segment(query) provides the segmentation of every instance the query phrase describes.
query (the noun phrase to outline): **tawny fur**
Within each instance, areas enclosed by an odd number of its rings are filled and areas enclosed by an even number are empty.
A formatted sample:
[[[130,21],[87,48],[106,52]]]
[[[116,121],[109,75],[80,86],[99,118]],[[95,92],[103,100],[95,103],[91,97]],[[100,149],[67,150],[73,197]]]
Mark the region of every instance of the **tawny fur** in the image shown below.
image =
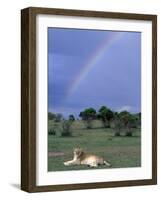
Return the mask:
[[[90,154],[85,153],[81,148],[77,148],[75,149],[74,150],[74,156],[72,160],[64,162],[64,165],[68,166],[73,165],[86,165],[90,167],[98,167],[98,165],[107,165],[109,168],[111,165],[111,164],[104,160],[102,157]]]

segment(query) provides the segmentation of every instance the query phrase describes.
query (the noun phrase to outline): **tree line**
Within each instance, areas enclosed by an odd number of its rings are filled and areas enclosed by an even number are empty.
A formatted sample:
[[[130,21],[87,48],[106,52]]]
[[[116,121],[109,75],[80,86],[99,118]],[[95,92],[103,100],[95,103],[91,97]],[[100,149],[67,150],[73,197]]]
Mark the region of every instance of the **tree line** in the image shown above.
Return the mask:
[[[87,108],[80,112],[79,116],[84,123],[86,128],[88,129],[92,129],[93,127],[93,120],[98,120],[102,121],[103,127],[106,128],[112,128],[114,131],[114,135],[117,136],[121,136],[121,132],[122,128],[125,132],[125,136],[132,136],[133,130],[133,128],[136,128],[141,126],[141,113],[136,113],[134,114],[127,111],[116,112],[105,106],[101,106],[98,112],[93,108]],[[67,120],[63,119],[62,115],[58,113],[59,114],[50,113],[49,111],[48,116],[49,120],[53,118],[55,122],[62,122],[62,135],[65,136],[71,135],[71,128],[72,124],[75,120],[75,118],[73,114],[69,115],[68,119]]]

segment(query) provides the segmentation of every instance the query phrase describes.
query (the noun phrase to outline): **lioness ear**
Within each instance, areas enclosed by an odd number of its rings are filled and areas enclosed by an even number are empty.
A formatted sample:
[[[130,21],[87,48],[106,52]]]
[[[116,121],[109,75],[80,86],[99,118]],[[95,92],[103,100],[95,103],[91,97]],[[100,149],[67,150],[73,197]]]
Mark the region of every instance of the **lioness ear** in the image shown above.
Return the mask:
[[[82,147],[81,149],[80,147],[79,150],[82,154],[83,150]]]
[[[79,155],[80,157],[83,153],[83,151],[80,147],[79,151]]]

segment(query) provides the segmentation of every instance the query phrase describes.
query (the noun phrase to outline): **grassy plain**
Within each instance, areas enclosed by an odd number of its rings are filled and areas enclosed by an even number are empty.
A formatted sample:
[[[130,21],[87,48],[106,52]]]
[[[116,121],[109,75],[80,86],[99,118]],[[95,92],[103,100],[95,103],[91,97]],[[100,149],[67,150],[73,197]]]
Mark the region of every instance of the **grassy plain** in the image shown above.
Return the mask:
[[[73,121],[72,130],[72,136],[68,137],[61,137],[61,124],[55,122],[51,120],[48,124],[49,129],[53,129],[56,131],[56,135],[48,135],[48,171],[64,171],[71,170],[90,169],[86,166],[64,166],[62,162],[70,160],[73,158],[73,149],[76,147],[81,147],[84,151],[98,155],[103,156],[105,160],[106,160],[112,164],[112,168],[138,167],[141,166],[141,131],[139,128],[133,129],[133,137],[125,137],[125,130],[122,130],[120,137],[114,136],[114,130],[109,128],[102,128],[102,122],[97,120],[93,121],[93,129],[86,129],[83,122],[79,120]],[[107,168],[106,166],[99,166],[98,169]]]

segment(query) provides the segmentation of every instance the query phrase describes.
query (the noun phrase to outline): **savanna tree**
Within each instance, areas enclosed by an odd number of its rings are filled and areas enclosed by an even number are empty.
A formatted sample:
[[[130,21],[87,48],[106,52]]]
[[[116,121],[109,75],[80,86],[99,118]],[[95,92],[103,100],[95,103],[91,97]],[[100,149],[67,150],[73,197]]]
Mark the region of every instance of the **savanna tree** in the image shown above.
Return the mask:
[[[56,135],[56,131],[53,129],[49,129],[48,132],[49,135]]]
[[[126,129],[126,131],[125,135],[128,136],[132,136],[132,128],[136,122],[136,117],[128,112],[127,111],[123,111],[119,113],[119,116],[124,125]]]
[[[81,118],[85,123],[87,129],[91,129],[92,127],[92,120],[96,119],[96,110],[93,108],[88,108],[84,110],[85,111],[80,112],[79,117],[81,117]]]
[[[50,112],[48,112],[48,119],[50,120],[54,120],[56,116],[54,113]]]
[[[123,125],[119,115],[117,112],[115,112],[111,123],[111,126],[114,130],[114,135],[116,136],[120,136],[121,132],[121,129]]]
[[[135,113],[136,121],[136,125],[137,127],[141,127],[141,112],[140,112],[136,114]]]
[[[61,124],[62,130],[61,132],[61,136],[71,136],[72,134],[72,130],[71,125],[72,127],[72,121],[68,120],[62,120]]]
[[[63,119],[63,115],[60,113],[56,113],[55,116],[55,122],[59,122]]]
[[[74,115],[70,114],[69,117],[69,121],[73,121],[71,122],[75,121],[75,119]]]
[[[113,110],[111,110],[105,106],[102,106],[99,110],[98,114],[98,118],[101,119],[102,122],[105,128],[111,127],[110,126],[110,121],[114,116],[113,112],[111,111]]]

